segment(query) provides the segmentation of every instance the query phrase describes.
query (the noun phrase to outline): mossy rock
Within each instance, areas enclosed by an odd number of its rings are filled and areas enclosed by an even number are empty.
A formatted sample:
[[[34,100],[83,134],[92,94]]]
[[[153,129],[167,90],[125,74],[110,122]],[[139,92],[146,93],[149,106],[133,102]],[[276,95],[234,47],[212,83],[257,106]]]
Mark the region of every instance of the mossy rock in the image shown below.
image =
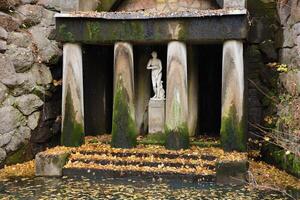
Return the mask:
[[[300,178],[300,158],[295,155],[296,154],[289,153],[291,154],[286,154],[286,151],[280,147],[277,146],[273,144],[264,144],[261,151],[262,157],[263,155],[263,160],[268,163],[276,166],[281,169],[282,169],[298,178]]]
[[[15,152],[14,152],[7,157],[4,163],[6,165],[12,165],[25,162],[30,160],[34,158],[34,157],[31,152],[31,147],[29,143],[25,144],[24,144]]]

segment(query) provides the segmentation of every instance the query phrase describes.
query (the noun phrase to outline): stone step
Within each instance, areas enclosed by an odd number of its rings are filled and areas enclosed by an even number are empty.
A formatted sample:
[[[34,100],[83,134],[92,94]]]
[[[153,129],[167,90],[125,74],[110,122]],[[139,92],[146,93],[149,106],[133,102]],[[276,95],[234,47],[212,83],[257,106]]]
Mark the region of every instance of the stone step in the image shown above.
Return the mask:
[[[208,161],[199,159],[195,160],[189,159],[184,159],[180,158],[172,159],[166,158],[164,159],[157,157],[150,156],[146,157],[133,156],[127,157],[120,157],[103,154],[102,155],[96,154],[93,155],[89,154],[81,154],[77,153],[75,154],[71,154],[70,159],[69,157],[69,162],[77,162],[77,161],[85,163],[94,163],[104,165],[112,164],[117,165],[124,165],[128,164],[133,165],[140,166],[159,167],[157,166],[178,167],[195,168],[199,166],[202,167],[213,170],[215,169],[215,162],[213,161]]]
[[[149,145],[139,145],[135,148],[131,149],[123,149],[113,148],[107,144],[88,144],[76,148],[58,147],[42,152],[36,156],[36,176],[83,176],[93,178],[115,178],[124,177],[150,179],[164,179],[179,180],[195,182],[206,182],[215,181],[222,184],[226,183],[243,184],[245,183],[248,168],[247,155],[243,153],[233,152],[224,152],[222,149],[213,147],[209,148],[201,148],[193,145],[190,149],[175,151],[168,150],[161,146]]]
[[[131,157],[129,156],[145,157],[152,156],[156,158],[162,158],[175,159],[179,158],[186,159],[198,159],[211,161],[215,161],[217,158],[218,157],[205,153],[201,155],[185,154],[178,154],[174,151],[173,153],[167,153],[147,152],[132,152],[129,150],[123,150],[119,152],[118,151],[114,152],[107,150],[82,150],[77,152],[81,153],[79,154],[94,155],[98,155],[103,154],[120,157]]]
[[[161,166],[140,166],[132,164],[119,165],[111,164],[107,164],[103,165],[100,163],[88,163],[78,161],[74,162],[69,162],[63,169],[63,176],[80,176],[98,178],[102,177],[103,178],[129,177],[141,177],[144,179],[153,179],[151,178],[159,179],[159,178],[172,180],[177,179],[195,182],[203,181],[207,182],[211,182],[215,181],[216,176],[215,171],[204,167],[198,166],[194,168],[179,167]]]

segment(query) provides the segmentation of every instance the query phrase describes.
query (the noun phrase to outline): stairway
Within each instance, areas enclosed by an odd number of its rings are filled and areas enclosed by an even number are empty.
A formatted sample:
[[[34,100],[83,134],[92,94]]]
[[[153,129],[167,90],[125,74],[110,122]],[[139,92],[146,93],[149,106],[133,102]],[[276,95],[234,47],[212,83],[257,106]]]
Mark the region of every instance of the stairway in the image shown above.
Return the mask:
[[[70,154],[67,164],[63,167],[63,175],[68,176],[81,176],[93,178],[135,177],[140,177],[144,179],[178,179],[186,181],[199,182],[214,182],[216,178],[215,168],[218,157],[214,154],[221,154],[221,150],[214,148],[202,148],[194,147],[188,150],[172,151],[159,146],[154,146],[140,145],[136,148],[132,149],[115,149],[105,144],[97,144],[93,145],[89,144],[82,147],[78,148]]]

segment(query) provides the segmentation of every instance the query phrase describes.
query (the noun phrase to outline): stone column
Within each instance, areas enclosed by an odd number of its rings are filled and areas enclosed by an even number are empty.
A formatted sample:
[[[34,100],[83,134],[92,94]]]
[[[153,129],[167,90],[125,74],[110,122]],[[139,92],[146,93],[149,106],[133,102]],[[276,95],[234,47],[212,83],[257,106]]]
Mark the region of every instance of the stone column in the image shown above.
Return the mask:
[[[136,52],[134,56],[138,59],[136,59],[135,68],[136,73],[135,80],[135,105],[136,121],[137,129],[140,134],[144,134],[148,133],[148,104],[149,100],[151,97],[151,82],[150,75],[151,71],[146,68],[150,57],[151,57],[151,48],[145,48],[144,46],[140,47],[136,47]]]
[[[199,62],[197,58],[196,60],[196,53],[198,53],[198,49],[195,48],[195,46],[188,46],[188,84],[189,100],[188,104],[189,108],[189,117],[188,124],[189,132],[190,136],[194,136],[196,131],[198,119],[198,112],[199,96],[198,92],[199,88]]]
[[[84,120],[83,81],[82,56],[81,46],[77,44],[65,44],[63,47],[63,85],[62,108],[62,127],[61,144],[65,146],[81,146],[84,142]]]
[[[244,73],[243,52],[243,43],[240,41],[233,41],[226,41],[223,46],[223,60],[222,83],[222,106],[221,129],[221,143],[224,150],[229,151],[246,151],[246,126],[244,105],[245,101]]]
[[[83,74],[82,51],[81,46],[77,44],[65,44],[63,48],[63,85],[62,108],[62,127],[61,144],[65,146],[81,146],[84,142],[84,107],[83,84]],[[98,5],[98,0],[60,0],[60,5],[62,13],[77,11],[88,11],[95,10]]]
[[[168,44],[167,71],[167,81],[166,104],[166,129],[165,131],[167,135],[166,147],[170,149],[182,149],[190,147],[189,146],[188,115],[188,94],[187,71],[187,55],[186,44],[179,42],[175,41]]]
[[[134,68],[133,53],[132,44],[120,42],[115,44],[114,55],[114,95],[113,110],[112,133],[112,146],[119,148],[131,148],[136,145],[136,141],[137,133],[135,121],[134,92]]]

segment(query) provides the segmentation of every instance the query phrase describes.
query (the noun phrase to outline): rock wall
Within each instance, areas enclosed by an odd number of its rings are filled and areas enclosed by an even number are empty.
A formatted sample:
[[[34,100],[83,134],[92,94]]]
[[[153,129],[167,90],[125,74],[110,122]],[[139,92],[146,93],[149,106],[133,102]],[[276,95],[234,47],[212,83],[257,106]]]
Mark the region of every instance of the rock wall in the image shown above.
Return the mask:
[[[280,53],[280,63],[285,64],[286,70],[280,74],[279,79],[279,90],[280,102],[277,106],[279,119],[277,123],[277,128],[288,136],[291,143],[286,145],[295,147],[290,151],[295,152],[300,154],[300,110],[300,0],[279,0],[277,7],[280,23],[282,29],[282,33],[279,41]]]
[[[55,24],[54,15],[58,10],[59,0],[0,0],[0,167],[5,164],[11,164],[33,158],[33,155],[52,142],[54,136],[58,134],[60,130],[60,83],[61,73],[60,62],[62,53],[60,45],[54,40],[55,34]]]
[[[279,145],[287,148],[292,152],[300,151],[299,141],[300,131],[300,68],[300,0],[248,0],[248,7],[251,17],[250,19],[251,27],[245,53],[246,67],[248,71],[248,91],[249,99],[248,103],[249,115],[249,124],[250,133],[256,133],[260,131],[256,126],[259,125],[275,130],[274,135]]]

